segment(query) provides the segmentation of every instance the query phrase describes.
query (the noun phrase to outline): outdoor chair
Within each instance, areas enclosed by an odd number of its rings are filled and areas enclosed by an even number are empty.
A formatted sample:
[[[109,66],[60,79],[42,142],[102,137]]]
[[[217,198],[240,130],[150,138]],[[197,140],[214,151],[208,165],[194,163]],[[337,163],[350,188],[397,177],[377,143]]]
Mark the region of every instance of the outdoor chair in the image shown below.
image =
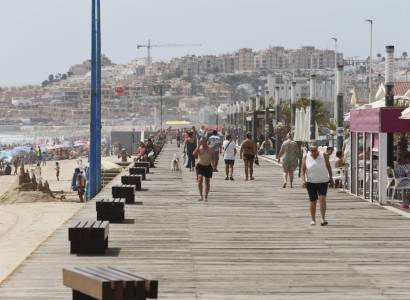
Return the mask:
[[[397,177],[394,171],[391,167],[387,167],[387,192],[388,198],[391,204],[393,204],[395,199],[396,193],[401,192],[402,200],[404,199],[405,193],[406,191],[410,191],[410,178],[408,177]],[[390,191],[391,193],[388,192]]]

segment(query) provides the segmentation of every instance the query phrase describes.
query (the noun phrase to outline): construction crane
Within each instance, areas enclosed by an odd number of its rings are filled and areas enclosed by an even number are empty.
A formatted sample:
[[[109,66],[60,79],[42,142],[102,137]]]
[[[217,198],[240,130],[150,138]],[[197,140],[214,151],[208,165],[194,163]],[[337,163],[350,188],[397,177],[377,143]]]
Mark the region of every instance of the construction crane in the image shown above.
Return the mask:
[[[203,45],[199,44],[169,44],[153,45],[149,39],[147,44],[139,44],[137,45],[137,49],[143,48],[147,48],[147,64],[150,65],[151,63],[151,49],[155,47],[200,47]]]

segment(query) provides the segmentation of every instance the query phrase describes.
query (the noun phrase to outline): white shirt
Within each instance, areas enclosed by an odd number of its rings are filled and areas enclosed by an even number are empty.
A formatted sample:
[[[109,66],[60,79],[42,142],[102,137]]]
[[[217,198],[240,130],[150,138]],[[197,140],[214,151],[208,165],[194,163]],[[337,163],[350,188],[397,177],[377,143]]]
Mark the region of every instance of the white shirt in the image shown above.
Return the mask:
[[[221,143],[221,138],[217,135],[213,135],[209,137],[208,140],[210,147],[214,149],[214,150],[218,150],[219,151]]]
[[[324,183],[329,182],[329,175],[326,164],[325,158],[323,153],[319,153],[319,154],[315,160],[312,156],[310,152],[309,151],[306,157],[306,182],[315,183]]]
[[[227,160],[235,160],[235,152],[236,146],[234,141],[230,141],[226,140],[223,143],[223,149],[224,159]]]

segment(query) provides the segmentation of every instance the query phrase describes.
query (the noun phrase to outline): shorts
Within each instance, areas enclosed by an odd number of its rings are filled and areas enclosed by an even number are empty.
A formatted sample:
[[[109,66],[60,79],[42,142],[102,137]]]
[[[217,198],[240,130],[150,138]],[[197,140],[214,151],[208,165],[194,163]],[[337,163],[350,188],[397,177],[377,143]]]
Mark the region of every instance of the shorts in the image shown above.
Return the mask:
[[[233,166],[235,161],[236,160],[232,160],[226,159],[224,160],[226,165],[228,165]]]
[[[85,189],[80,187],[77,188],[78,194],[80,196],[84,195],[85,191]]]
[[[213,170],[212,166],[211,165],[205,166],[198,163],[196,166],[196,171],[197,175],[201,175],[207,178],[212,178]]]
[[[255,159],[255,155],[251,154],[243,154],[243,160],[248,161],[253,161]]]
[[[306,188],[308,192],[310,201],[317,201],[320,195],[321,196],[326,196],[329,183],[329,182],[318,183],[314,183],[306,182]]]

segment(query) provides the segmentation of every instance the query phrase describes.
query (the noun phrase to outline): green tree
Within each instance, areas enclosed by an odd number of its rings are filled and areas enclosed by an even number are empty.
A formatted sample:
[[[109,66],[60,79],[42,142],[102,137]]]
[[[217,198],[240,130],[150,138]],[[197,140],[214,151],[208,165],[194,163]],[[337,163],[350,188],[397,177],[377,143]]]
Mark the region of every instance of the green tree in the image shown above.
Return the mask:
[[[54,82],[55,78],[54,80],[54,76],[55,75],[51,74],[48,76],[48,82],[50,83]]]

